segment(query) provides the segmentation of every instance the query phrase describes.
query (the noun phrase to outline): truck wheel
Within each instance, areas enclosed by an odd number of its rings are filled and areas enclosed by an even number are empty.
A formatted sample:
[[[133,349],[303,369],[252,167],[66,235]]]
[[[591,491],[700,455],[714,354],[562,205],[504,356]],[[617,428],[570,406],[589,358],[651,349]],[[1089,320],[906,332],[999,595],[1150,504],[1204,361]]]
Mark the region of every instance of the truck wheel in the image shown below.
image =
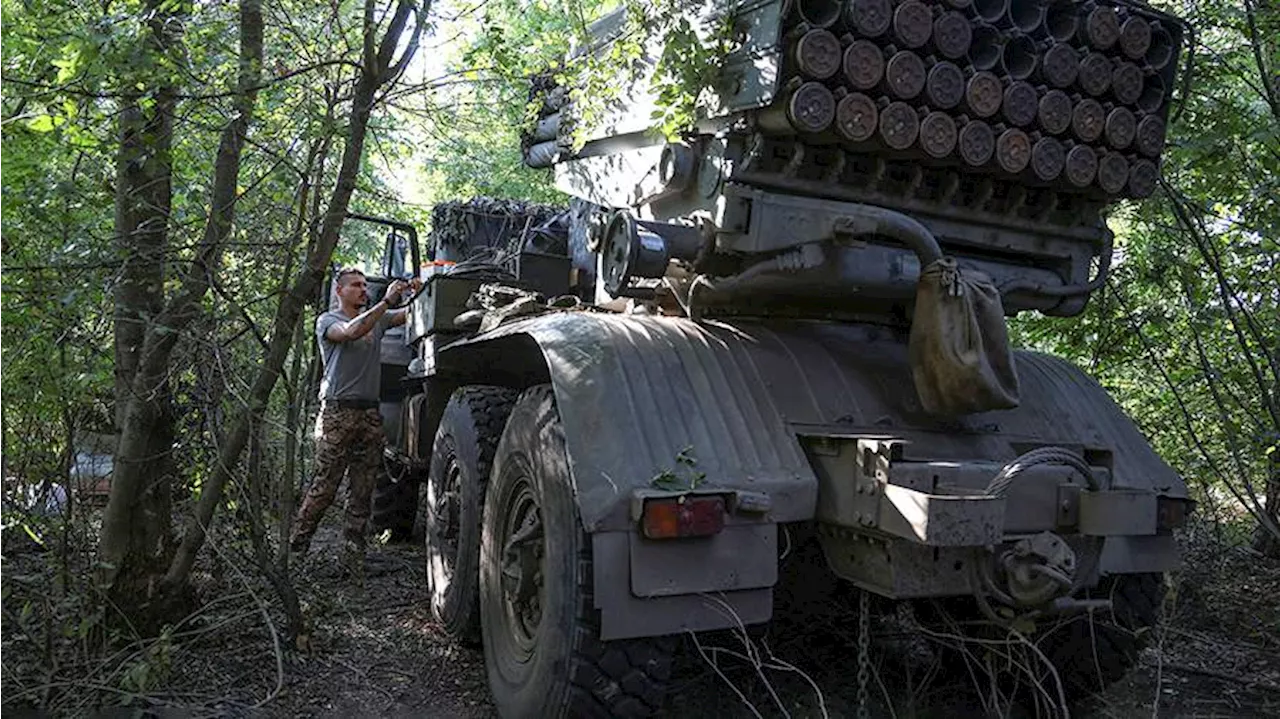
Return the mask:
[[[420,494],[418,517],[426,548],[426,566],[432,614],[450,637],[460,642],[475,643],[479,641],[478,572],[483,501],[495,450],[518,392],[507,388],[487,386],[468,386],[455,391],[446,405],[434,441],[428,477]]]
[[[1039,646],[1055,667],[1068,694],[1099,691],[1123,677],[1136,661],[1139,653],[1145,643],[1147,631],[1157,623],[1165,592],[1164,579],[1162,573],[1115,575],[1106,578],[1088,594],[1092,597],[1112,599],[1112,613],[1105,615],[1096,615],[1092,620],[1086,615],[1071,617],[1048,633],[1039,641]]]
[[[480,587],[484,650],[489,686],[500,714],[508,719],[554,717],[646,717],[660,709],[670,676],[674,637],[599,641],[599,611],[594,607],[591,540],[581,525],[570,480],[564,436],[551,388],[545,385],[529,389],[518,399],[499,444],[485,502]]]

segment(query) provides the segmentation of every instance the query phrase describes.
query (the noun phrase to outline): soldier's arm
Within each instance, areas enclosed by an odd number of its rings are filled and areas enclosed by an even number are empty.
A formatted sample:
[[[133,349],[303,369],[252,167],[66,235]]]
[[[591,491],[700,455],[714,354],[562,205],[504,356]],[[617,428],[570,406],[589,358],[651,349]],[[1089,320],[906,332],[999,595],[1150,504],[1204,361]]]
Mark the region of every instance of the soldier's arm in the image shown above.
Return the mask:
[[[378,320],[387,310],[387,301],[384,299],[356,317],[346,322],[337,322],[329,326],[324,334],[329,341],[340,343],[356,340],[368,333],[376,324]]]
[[[405,286],[404,282],[397,280],[389,286],[385,297],[369,309],[349,321],[336,323],[327,328],[324,336],[329,340],[336,343],[352,341],[362,337],[375,327],[378,321],[388,310],[390,302],[398,299]],[[394,316],[391,321],[396,322]]]

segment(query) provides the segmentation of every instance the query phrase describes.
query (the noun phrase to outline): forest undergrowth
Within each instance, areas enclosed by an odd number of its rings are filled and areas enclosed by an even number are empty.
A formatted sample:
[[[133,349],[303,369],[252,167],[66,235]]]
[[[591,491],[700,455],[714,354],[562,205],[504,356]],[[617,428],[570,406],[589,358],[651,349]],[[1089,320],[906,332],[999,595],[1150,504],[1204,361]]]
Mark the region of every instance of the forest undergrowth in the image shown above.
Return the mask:
[[[43,545],[7,531],[3,568],[3,711],[5,716],[95,716],[128,708],[149,715],[276,717],[400,716],[493,717],[480,650],[452,645],[431,619],[425,601],[421,550],[414,545],[373,543],[362,588],[339,568],[337,520],[328,518],[311,555],[293,575],[309,628],[303,642],[289,642],[271,587],[252,569],[248,552],[226,535],[197,569],[200,608],[149,641],[107,630],[91,590],[86,531],[49,532]],[[1104,719],[1140,716],[1180,718],[1265,717],[1280,714],[1280,565],[1259,555],[1232,526],[1195,522],[1182,533],[1186,568],[1171,577],[1162,620],[1153,630],[1135,671],[1103,695],[1084,701],[1069,696],[1073,716]],[[852,717],[858,715],[856,611],[785,611],[771,626],[684,638],[664,715],[670,717]],[[937,640],[919,634],[911,613],[874,603],[869,632],[868,710],[871,717],[1067,716],[1057,707],[996,703],[980,674],[947,659]]]

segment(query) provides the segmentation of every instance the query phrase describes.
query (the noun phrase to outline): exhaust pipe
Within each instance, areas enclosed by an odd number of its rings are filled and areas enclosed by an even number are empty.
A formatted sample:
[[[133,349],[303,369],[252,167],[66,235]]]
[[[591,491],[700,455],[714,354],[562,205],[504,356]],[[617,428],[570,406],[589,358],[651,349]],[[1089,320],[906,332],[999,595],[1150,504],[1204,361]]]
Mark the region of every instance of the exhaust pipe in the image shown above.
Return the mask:
[[[1072,109],[1070,97],[1061,90],[1054,89],[1047,92],[1040,98],[1037,110],[1037,119],[1040,128],[1050,135],[1060,135],[1064,133],[1070,128]]]
[[[796,68],[802,75],[815,80],[826,80],[837,72],[841,64],[842,50],[839,40],[830,32],[824,29],[812,29],[800,36],[792,45],[791,56]]]
[[[1007,22],[1020,31],[1026,33],[1031,33],[1038,30],[1045,21],[1046,9],[1041,0],[1010,0],[1007,15]]]
[[[1003,93],[1002,112],[1005,119],[1012,125],[1018,127],[1025,127],[1030,125],[1034,122],[1038,112],[1038,95],[1034,87],[1024,81],[1013,81],[1008,84]]]
[[[869,40],[862,39],[850,42],[844,50],[842,65],[845,80],[854,90],[865,91],[878,87],[883,78],[885,66],[885,58],[882,50]]]
[[[843,8],[843,15],[845,23],[860,36],[868,38],[878,38],[889,30],[892,21],[893,13],[889,0],[847,0]]]
[[[1112,74],[1111,83],[1112,92],[1121,103],[1128,105],[1135,104],[1143,94],[1144,83],[1143,72],[1135,63],[1120,61],[1116,66]]]
[[[1137,121],[1132,111],[1125,107],[1118,106],[1109,110],[1104,126],[1104,135],[1108,143],[1117,150],[1126,150],[1133,142],[1135,138]]]
[[[935,159],[945,158],[955,150],[957,139],[957,130],[955,122],[951,117],[941,111],[932,111],[927,114],[920,124],[919,135],[919,145],[927,155]]]
[[[1165,99],[1166,89],[1164,82],[1159,75],[1153,75],[1145,79],[1142,92],[1136,103],[1139,110],[1149,113],[1156,113],[1163,104]]]
[[[1137,147],[1140,153],[1152,158],[1158,157],[1164,145],[1166,133],[1166,124],[1158,115],[1148,115],[1139,121],[1136,132]]]
[[[866,95],[857,92],[844,95],[837,105],[834,129],[843,140],[853,143],[861,143],[870,139],[875,133],[878,126],[879,111],[874,101]]]
[[[1135,60],[1144,58],[1150,47],[1153,33],[1150,21],[1137,15],[1130,15],[1123,23],[1120,29],[1119,44],[1122,52],[1128,57]]]
[[[917,49],[923,47],[928,41],[931,35],[933,25],[932,14],[929,8],[917,0],[904,0],[896,9],[893,14],[892,27],[893,31],[892,35],[895,42],[909,49]]]
[[[968,53],[972,40],[973,30],[968,21],[960,12],[952,10],[941,13],[933,23],[932,38],[933,46],[941,57],[951,60],[957,60],[964,57]]]
[[[831,91],[817,81],[799,83],[781,102],[776,102],[758,115],[756,119],[763,129],[779,134],[808,133],[819,133],[827,129],[834,120],[836,101]]]
[[[1070,141],[1066,143],[1069,148],[1066,155],[1065,174],[1068,182],[1073,186],[1081,189],[1089,187],[1094,181],[1098,167],[1098,160],[1095,152],[1089,145],[1077,144]]]
[[[973,5],[974,11],[979,18],[990,24],[995,25],[1001,21],[1007,13],[1009,8],[1009,0],[974,0]]]
[[[789,10],[784,15],[794,15],[799,22],[806,23],[814,28],[823,29],[828,28],[835,24],[840,16],[842,7],[839,0],[788,0]]]

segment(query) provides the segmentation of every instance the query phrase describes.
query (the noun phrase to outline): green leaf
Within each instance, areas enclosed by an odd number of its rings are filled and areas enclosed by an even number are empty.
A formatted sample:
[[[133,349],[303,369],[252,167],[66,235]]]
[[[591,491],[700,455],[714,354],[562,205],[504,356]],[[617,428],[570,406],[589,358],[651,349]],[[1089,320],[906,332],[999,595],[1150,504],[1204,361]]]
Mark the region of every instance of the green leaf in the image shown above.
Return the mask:
[[[46,114],[40,115],[26,122],[26,126],[33,131],[43,133],[50,132],[55,129],[55,117]]]
[[[27,536],[37,544],[43,545],[43,542],[41,538],[29,524],[24,523],[22,527]]]
[[[61,48],[62,55],[51,62],[59,70],[55,77],[58,84],[64,84],[69,80],[77,75],[82,64],[82,40],[77,38],[70,41]]]

